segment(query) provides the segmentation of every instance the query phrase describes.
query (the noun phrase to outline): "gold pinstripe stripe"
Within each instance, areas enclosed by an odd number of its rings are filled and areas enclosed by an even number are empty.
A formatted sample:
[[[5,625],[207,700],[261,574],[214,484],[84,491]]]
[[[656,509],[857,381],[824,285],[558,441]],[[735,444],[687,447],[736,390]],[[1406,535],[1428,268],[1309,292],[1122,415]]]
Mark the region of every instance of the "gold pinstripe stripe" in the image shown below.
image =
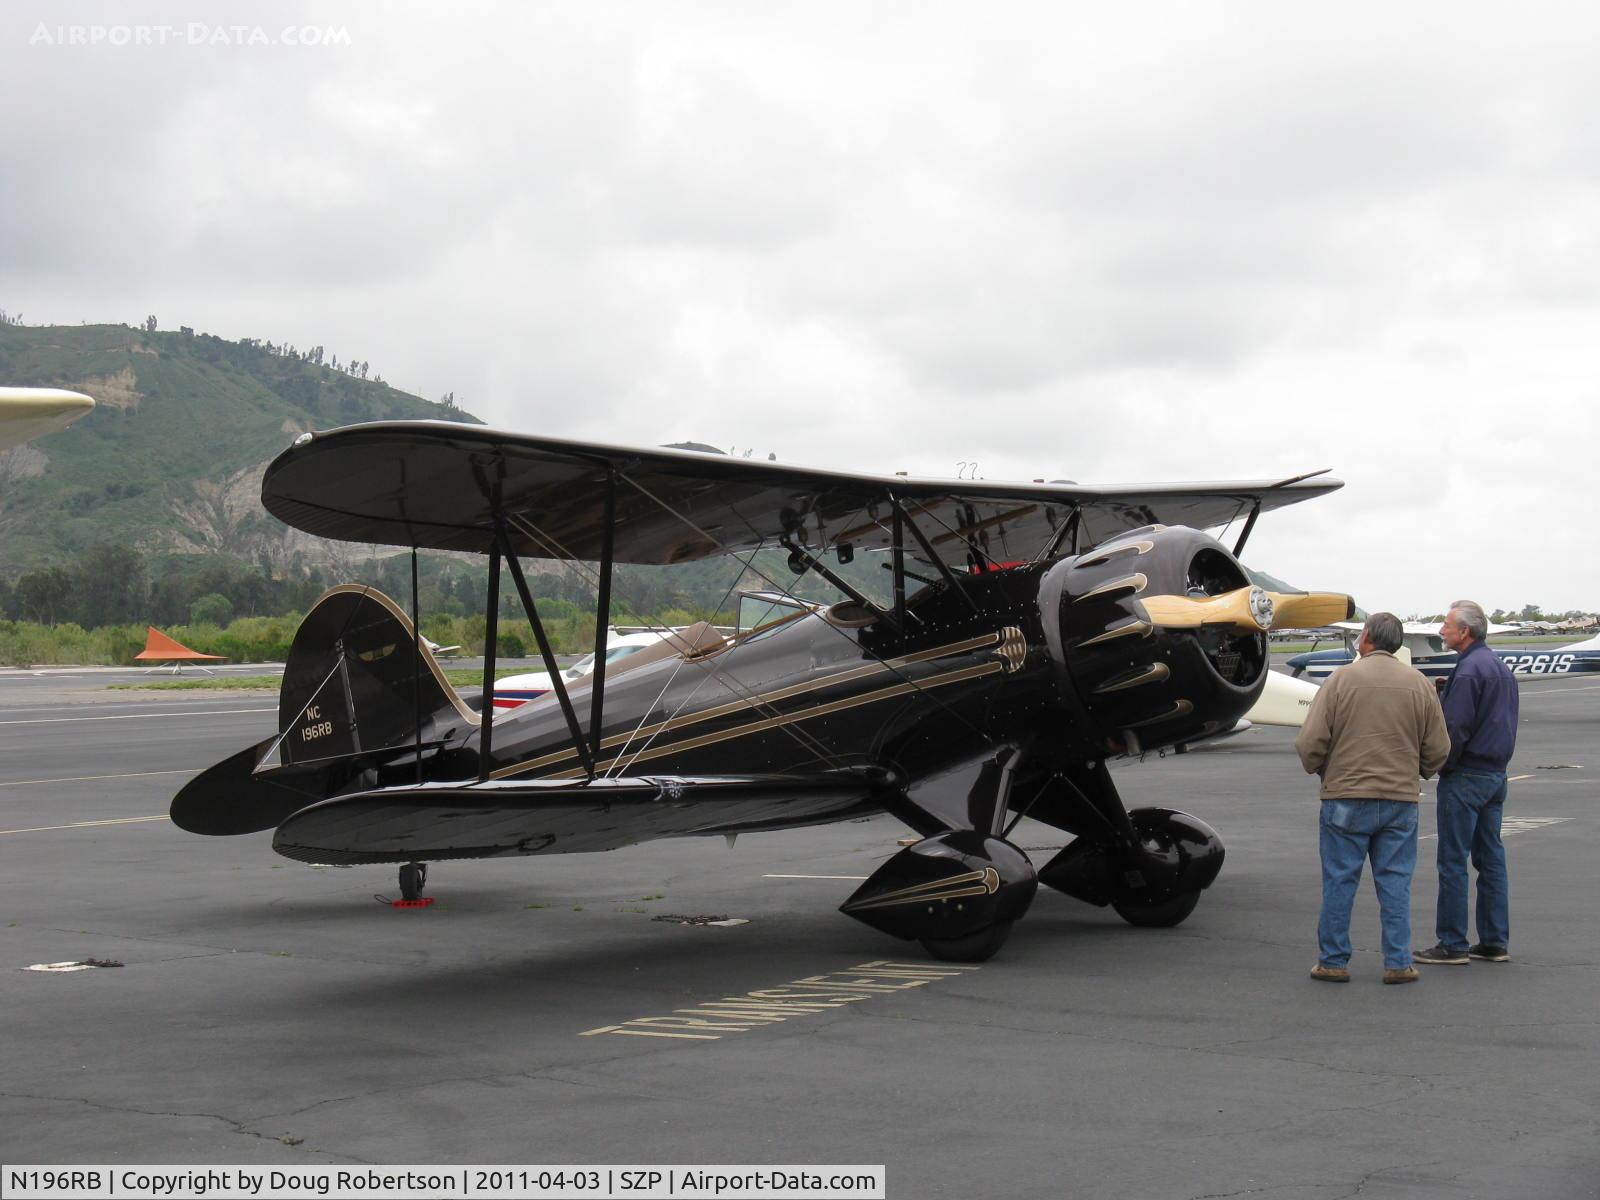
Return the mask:
[[[630,761],[638,762],[695,749],[782,726],[812,719],[898,696],[940,687],[1001,672],[1004,668],[1000,662],[991,662],[949,672],[923,681],[902,683],[795,713],[760,719],[721,732],[683,740],[640,753]],[[552,779],[575,778],[582,774],[581,769],[573,768],[547,776]],[[597,770],[606,769],[616,764],[621,755],[595,765]]]
[[[1124,636],[1130,635],[1149,636],[1153,631],[1153,626],[1138,620],[1134,621],[1078,643],[1077,648],[1082,648],[1102,643]]]
[[[481,721],[480,715],[472,711],[461,699],[453,685],[447,680],[426,644],[416,637],[409,615],[388,596],[374,587],[358,584],[340,584],[329,588],[313,603],[307,613],[308,619],[325,601],[338,594],[357,594],[383,609],[400,624],[407,638],[414,640],[423,662],[447,699],[464,722],[477,727]]]
[[[1147,577],[1141,573],[1135,573],[1116,580],[1105,582],[1076,598],[1075,603],[1119,591],[1128,591],[1134,594],[1141,593],[1148,584]]]
[[[756,707],[894,669],[997,644],[1001,641],[1001,634],[996,632],[900,657],[867,664],[750,697],[746,697],[637,729],[612,735],[601,742],[601,750],[612,749],[636,739],[647,739],[661,732],[671,732],[749,708]],[[524,773],[577,757],[576,750],[569,747],[490,772],[492,778],[500,778]]]
[[[996,868],[986,867],[980,870],[942,878],[899,889],[859,902],[846,904],[845,911],[860,911],[874,908],[898,906],[962,898],[968,896],[991,895],[999,890],[1000,878]]]

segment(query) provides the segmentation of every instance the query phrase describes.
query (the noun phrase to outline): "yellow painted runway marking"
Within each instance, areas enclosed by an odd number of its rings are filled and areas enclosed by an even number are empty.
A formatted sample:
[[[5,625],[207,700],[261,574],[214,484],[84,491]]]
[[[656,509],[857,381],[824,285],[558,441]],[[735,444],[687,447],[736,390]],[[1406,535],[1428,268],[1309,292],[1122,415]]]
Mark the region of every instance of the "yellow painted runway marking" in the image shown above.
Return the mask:
[[[837,880],[857,881],[866,880],[868,876],[846,875],[819,875],[797,874],[765,874],[762,878],[777,879]]]
[[[129,773],[78,777],[66,777],[0,782],[0,787],[7,787],[70,782],[81,782],[177,774],[196,774],[198,770],[187,768]]]
[[[0,726],[30,725],[48,723],[73,723],[77,722],[182,717],[200,717],[249,713],[262,713],[277,712],[275,708],[252,708],[254,709],[146,713],[99,716],[25,719],[0,721]]]
[[[149,816],[115,819],[83,821],[54,826],[0,830],[0,835],[47,831],[52,831],[158,821],[167,821],[171,818],[165,814]]]
[[[578,1036],[616,1035],[703,1041],[718,1040],[729,1033],[742,1033],[797,1017],[817,1014],[979,970],[976,965],[967,966],[950,963],[924,963],[877,960],[841,970],[802,978],[776,987],[757,989],[674,1010],[671,1014],[637,1018],[580,1032]]]

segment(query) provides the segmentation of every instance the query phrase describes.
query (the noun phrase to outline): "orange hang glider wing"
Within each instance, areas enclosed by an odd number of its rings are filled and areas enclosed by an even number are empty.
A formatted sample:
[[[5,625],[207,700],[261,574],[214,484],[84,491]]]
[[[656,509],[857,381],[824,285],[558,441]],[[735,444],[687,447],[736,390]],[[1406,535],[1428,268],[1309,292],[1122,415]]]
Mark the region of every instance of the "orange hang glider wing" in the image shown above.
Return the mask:
[[[200,653],[185,646],[153,627],[148,627],[147,643],[144,649],[135,656],[136,660],[181,662],[186,661],[223,661],[223,656]]]

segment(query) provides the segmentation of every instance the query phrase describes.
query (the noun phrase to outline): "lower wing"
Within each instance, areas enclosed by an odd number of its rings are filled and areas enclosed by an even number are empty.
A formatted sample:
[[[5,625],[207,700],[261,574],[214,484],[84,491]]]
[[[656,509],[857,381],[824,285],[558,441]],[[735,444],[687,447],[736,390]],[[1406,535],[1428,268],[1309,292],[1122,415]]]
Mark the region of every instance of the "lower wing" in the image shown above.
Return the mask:
[[[771,775],[607,778],[576,782],[511,780],[382,788],[328,799],[293,813],[278,826],[273,843],[277,852],[299,861],[343,865],[493,857],[609,849],[664,837],[735,833],[821,823],[878,810],[895,785],[887,771],[862,768],[812,775]]]

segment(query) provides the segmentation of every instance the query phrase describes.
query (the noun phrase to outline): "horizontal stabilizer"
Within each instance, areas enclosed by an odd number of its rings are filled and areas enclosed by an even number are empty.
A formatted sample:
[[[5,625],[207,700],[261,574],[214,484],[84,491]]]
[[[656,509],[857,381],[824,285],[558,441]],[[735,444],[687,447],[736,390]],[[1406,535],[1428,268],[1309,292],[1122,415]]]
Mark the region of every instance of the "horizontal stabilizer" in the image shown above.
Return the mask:
[[[742,832],[822,822],[882,807],[875,799],[891,786],[887,772],[863,769],[808,775],[601,778],[593,781],[543,780],[495,780],[471,784],[429,784],[369,790],[324,801],[291,815],[276,831],[273,849],[295,860],[332,864],[357,864],[477,858],[609,849],[662,837]]]
[[[277,739],[271,737],[220,762],[193,778],[175,797],[170,808],[171,821],[180,828],[195,834],[226,836],[258,832],[274,828],[290,814],[317,802],[348,782],[348,772],[340,773],[336,765],[291,774],[257,775],[255,769]]]

